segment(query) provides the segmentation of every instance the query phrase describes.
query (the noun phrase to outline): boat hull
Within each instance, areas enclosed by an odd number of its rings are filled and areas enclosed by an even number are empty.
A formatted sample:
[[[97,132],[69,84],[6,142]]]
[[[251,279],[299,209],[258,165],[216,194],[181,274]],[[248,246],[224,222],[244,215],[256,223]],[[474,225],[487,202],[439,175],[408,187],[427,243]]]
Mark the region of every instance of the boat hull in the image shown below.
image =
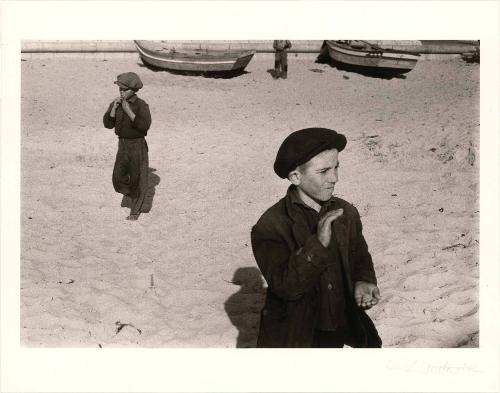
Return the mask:
[[[206,50],[178,52],[167,52],[155,51],[148,49],[136,42],[135,44],[140,57],[145,65],[153,67],[172,71],[201,73],[210,72],[218,73],[219,72],[232,72],[243,71],[254,56],[255,51],[226,51]]]
[[[418,60],[418,56],[400,51],[379,50],[375,51],[366,50],[362,50],[351,48],[347,45],[343,45],[330,41],[326,41],[326,46],[330,58],[334,61],[344,65],[354,67],[368,71],[390,72],[397,73],[405,73],[411,71],[415,66]]]

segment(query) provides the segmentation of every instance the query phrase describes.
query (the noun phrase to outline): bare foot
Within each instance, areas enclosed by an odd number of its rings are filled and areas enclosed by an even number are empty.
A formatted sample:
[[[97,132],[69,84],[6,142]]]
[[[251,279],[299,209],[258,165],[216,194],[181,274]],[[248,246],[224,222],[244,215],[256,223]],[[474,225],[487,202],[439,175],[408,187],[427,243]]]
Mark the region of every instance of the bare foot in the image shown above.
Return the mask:
[[[132,214],[128,216],[127,215],[126,220],[128,220],[134,221],[138,220],[139,216],[139,214]]]

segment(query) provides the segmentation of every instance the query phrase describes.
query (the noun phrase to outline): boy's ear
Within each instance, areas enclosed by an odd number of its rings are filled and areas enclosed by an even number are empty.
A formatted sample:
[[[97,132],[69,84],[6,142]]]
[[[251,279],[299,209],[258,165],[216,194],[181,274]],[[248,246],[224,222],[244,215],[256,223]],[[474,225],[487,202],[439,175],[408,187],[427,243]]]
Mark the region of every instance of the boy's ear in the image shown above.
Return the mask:
[[[292,171],[291,171],[288,176],[289,181],[296,186],[300,185],[301,181],[301,176],[300,172],[296,169]]]

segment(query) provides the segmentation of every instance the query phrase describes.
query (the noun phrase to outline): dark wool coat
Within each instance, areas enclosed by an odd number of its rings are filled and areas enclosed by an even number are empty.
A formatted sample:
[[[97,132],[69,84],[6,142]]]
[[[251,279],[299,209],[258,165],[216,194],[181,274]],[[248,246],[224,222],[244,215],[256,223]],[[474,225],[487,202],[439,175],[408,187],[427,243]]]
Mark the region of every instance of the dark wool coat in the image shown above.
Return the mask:
[[[257,347],[311,347],[319,313],[319,296],[318,285],[320,277],[332,258],[331,250],[326,249],[319,241],[316,235],[312,235],[298,206],[293,203],[291,194],[296,186],[290,186],[286,196],[265,212],[252,229],[251,235],[252,249],[258,265],[268,285],[265,305],[262,311]],[[343,215],[334,221],[333,230],[336,242],[338,246],[344,271],[348,294],[346,299],[349,323],[355,341],[348,344],[354,347],[381,347],[381,341],[371,320],[366,313],[355,305],[354,296],[354,283],[359,280],[376,284],[376,277],[367,245],[362,233],[362,225],[358,211],[353,205],[339,198],[333,197],[323,207],[321,213],[333,209],[343,208]]]

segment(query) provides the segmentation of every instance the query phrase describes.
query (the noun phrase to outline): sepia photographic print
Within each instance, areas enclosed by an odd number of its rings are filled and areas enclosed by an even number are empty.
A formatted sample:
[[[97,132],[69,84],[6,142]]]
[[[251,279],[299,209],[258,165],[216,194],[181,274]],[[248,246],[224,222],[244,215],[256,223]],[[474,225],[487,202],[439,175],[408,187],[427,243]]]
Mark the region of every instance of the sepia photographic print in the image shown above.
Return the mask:
[[[18,40],[19,150],[19,224],[18,349],[36,363],[36,353],[75,357],[84,351],[120,359],[119,349],[139,363],[152,349],[166,351],[153,356],[185,371],[192,360],[206,385],[217,372],[198,369],[211,362],[211,349],[221,363],[254,364],[267,353],[266,362],[287,358],[344,360],[346,365],[357,365],[360,352],[374,363],[381,352],[384,371],[404,381],[406,375],[439,379],[433,387],[458,387],[447,378],[476,378],[490,372],[471,357],[460,360],[461,351],[480,351],[491,332],[481,321],[481,264],[499,262],[483,258],[481,182],[498,183],[498,177],[483,178],[482,156],[483,54],[491,58],[483,33],[386,38],[368,32],[311,37],[303,26],[299,32],[277,30],[250,40],[228,34],[207,38],[129,34],[125,37],[22,37]],[[210,386],[179,380],[170,369],[174,384],[160,383],[163,391],[201,391]],[[303,381],[294,387],[300,391],[349,389],[342,383],[318,386]],[[86,382],[75,390],[126,389],[120,384],[96,385]],[[154,381],[141,379],[130,391],[153,391]],[[263,385],[253,382],[230,390],[261,390]],[[481,386],[485,392],[498,385],[498,374]],[[49,379],[53,390],[70,388]],[[296,348],[287,356],[276,348]],[[27,385],[23,389],[36,392],[38,386]],[[330,348],[315,353],[304,348]]]
[[[379,48],[405,48],[408,58],[420,46],[412,70],[372,76],[368,65],[357,72],[317,59],[323,42],[294,40],[288,54],[288,79],[274,80],[268,69],[275,68],[271,41],[197,42],[203,52],[213,47],[241,48],[255,54],[239,74],[204,75],[171,73],[166,59],[164,68],[152,68],[134,52],[78,54],[78,48],[99,47],[100,42],[22,42],[21,83],[21,343],[30,347],[255,347],[267,284],[253,256],[249,231],[263,213],[285,195],[289,183],[287,171],[281,180],[273,171],[273,162],[282,140],[291,132],[311,127],[331,128],[347,138],[344,150],[338,154],[339,168],[333,195],[351,202],[359,212],[373,268],[381,295],[380,302],[369,311],[385,347],[477,347],[479,342],[479,62],[462,58],[461,54],[479,51],[479,42],[359,41],[350,45],[327,41],[363,59],[364,53],[386,57],[399,55]],[[117,127],[107,108],[125,82],[142,87],[135,94],[135,121]],[[176,49],[187,68],[189,51],[188,44],[161,41],[149,58],[155,59]],[[144,193],[142,206],[133,206],[131,175],[139,178],[137,197]],[[299,145],[325,143],[313,130],[297,140]],[[278,274],[294,274],[301,262],[289,260]],[[314,278],[307,287],[287,290],[304,296],[317,285]],[[136,154],[150,161],[133,167]],[[264,239],[265,250],[255,252],[273,254],[272,246]],[[367,52],[355,51],[353,45],[365,43]],[[107,48],[129,48],[121,41]],[[298,287],[291,278],[281,285]],[[58,46],[72,50],[67,57]],[[287,252],[274,258],[290,258]],[[137,221],[126,220],[137,213]],[[125,185],[116,184],[122,175]],[[297,240],[297,250],[305,245]]]

